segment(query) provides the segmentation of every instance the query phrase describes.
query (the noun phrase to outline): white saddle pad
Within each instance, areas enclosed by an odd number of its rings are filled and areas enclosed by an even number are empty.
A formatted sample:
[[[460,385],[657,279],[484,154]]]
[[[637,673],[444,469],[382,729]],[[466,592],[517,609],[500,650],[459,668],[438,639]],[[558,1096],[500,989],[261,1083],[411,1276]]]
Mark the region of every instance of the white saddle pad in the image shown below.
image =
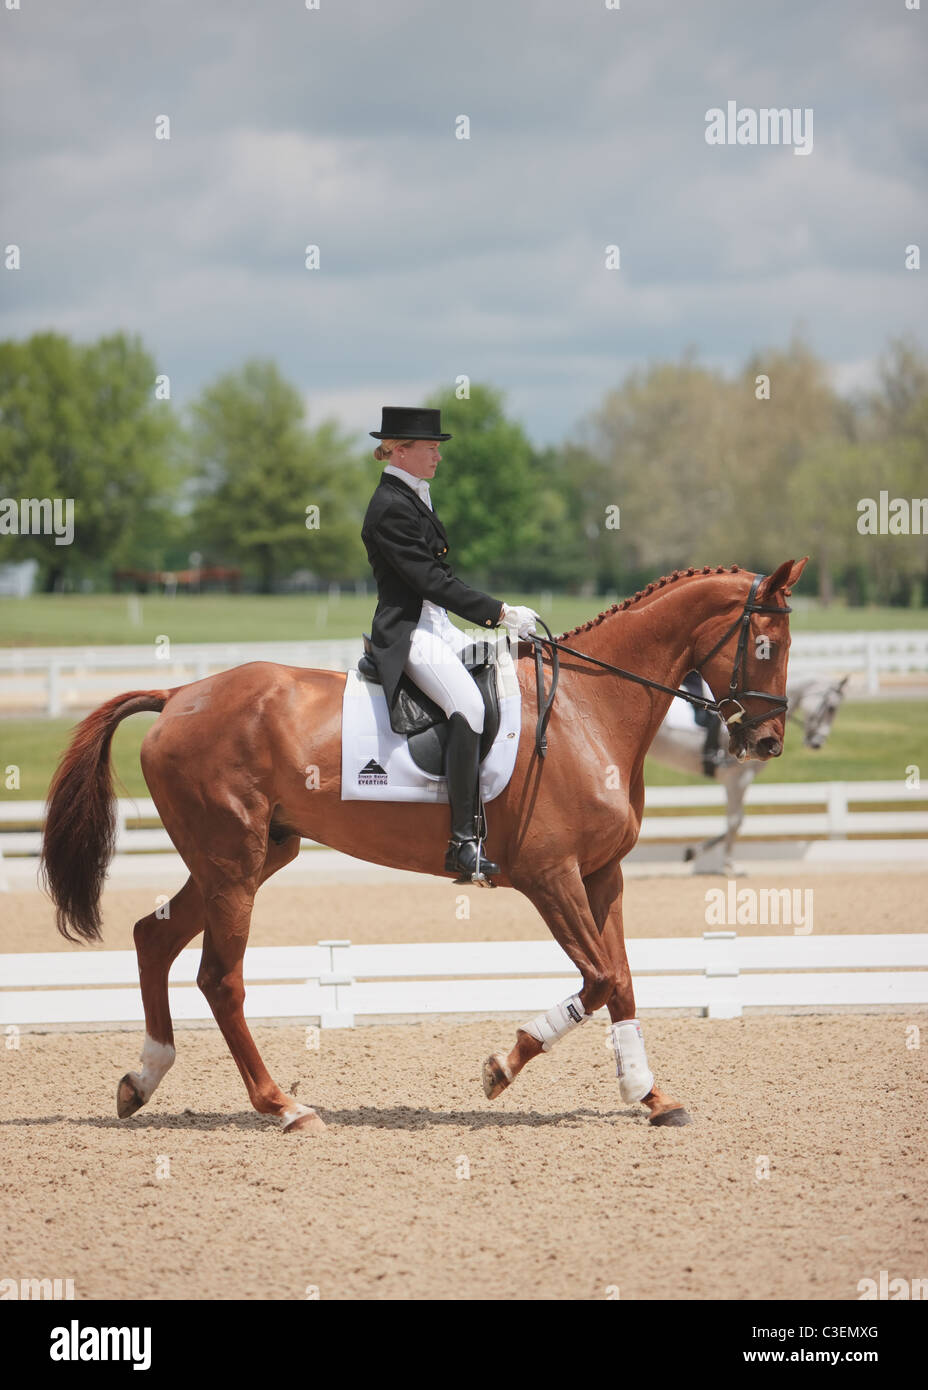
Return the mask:
[[[354,668],[348,671],[343,700],[341,778],[341,800],[448,802],[446,778],[426,773],[412,760],[405,735],[396,734],[391,728],[383,686],[365,680]],[[496,634],[497,652],[496,669],[500,711],[500,728],[490,750],[480,766],[480,788],[485,803],[495,799],[508,784],[516,761],[521,729],[521,694],[505,631]]]

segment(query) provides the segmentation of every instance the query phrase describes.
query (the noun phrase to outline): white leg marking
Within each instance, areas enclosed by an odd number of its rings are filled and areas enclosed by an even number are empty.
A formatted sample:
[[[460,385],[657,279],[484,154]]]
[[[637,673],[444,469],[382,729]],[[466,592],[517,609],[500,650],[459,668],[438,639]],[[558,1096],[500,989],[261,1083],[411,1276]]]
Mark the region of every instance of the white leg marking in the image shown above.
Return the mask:
[[[317,1113],[313,1107],[305,1106],[301,1104],[296,1104],[295,1106],[284,1112],[279,1117],[285,1129],[297,1118],[306,1115],[314,1115]]]
[[[497,1063],[509,1083],[513,1080],[513,1075],[508,1063],[506,1054],[498,1053],[493,1056],[492,1060]]]
[[[172,1045],[156,1043],[146,1032],[145,1040],[141,1056],[141,1071],[127,1074],[142,1098],[146,1103],[166,1073],[174,1063],[176,1052]]]

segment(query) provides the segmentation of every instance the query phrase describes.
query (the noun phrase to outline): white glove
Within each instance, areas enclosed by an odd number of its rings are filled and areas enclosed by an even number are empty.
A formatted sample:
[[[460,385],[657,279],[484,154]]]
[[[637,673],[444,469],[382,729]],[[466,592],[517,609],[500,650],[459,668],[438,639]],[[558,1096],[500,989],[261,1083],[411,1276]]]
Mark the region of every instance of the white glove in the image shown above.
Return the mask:
[[[510,641],[514,641],[527,638],[529,634],[535,632],[535,619],[541,616],[529,607],[504,604],[502,622],[507,629]]]

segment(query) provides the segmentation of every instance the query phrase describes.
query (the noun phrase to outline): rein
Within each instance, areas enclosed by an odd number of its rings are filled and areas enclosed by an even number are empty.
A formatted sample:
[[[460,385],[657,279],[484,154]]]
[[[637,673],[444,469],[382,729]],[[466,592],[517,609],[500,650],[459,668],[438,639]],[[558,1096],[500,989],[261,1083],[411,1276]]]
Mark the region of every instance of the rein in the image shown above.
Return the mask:
[[[740,626],[739,634],[728,695],[717,701],[666,685],[616,666],[557,642],[544,620],[538,619],[547,634],[545,638],[533,633],[528,635],[534,646],[537,695],[539,714],[536,726],[536,750],[541,758],[545,757],[547,749],[546,727],[552,708],[559,678],[559,652],[566,652],[630,681],[663,692],[719,717],[729,730],[737,724],[749,729],[775,714],[786,712],[788,703],[785,697],[748,689],[738,683],[746,680],[747,647],[751,618],[754,613],[788,614],[793,610],[787,605],[763,605],[753,601],[764,576],[756,575],[742,611],[719,641],[694,669],[700,673],[702,666],[720,651]],[[552,664],[552,684],[545,700],[542,646],[551,648]],[[742,698],[763,699],[773,707],[770,711],[752,716],[747,715]],[[729,705],[736,707],[735,712],[726,717],[722,710]]]

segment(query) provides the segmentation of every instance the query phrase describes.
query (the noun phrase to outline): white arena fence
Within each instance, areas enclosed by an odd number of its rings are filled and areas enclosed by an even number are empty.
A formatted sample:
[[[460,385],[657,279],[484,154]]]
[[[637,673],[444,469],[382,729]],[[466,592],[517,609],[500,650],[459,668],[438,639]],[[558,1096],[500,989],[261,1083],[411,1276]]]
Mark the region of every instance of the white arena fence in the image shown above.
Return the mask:
[[[171,644],[168,659],[158,659],[153,645],[0,649],[0,693],[8,703],[18,701],[28,707],[42,708],[49,717],[90,707],[129,687],[160,688],[183,684],[247,662],[264,660],[305,667],[347,671],[361,655],[361,633],[353,639],[255,643]],[[793,634],[790,655],[791,676],[813,675],[854,676],[871,696],[879,694],[884,677],[928,672],[928,630],[875,632],[833,632]]]
[[[521,1014],[527,1017],[578,991],[580,978],[559,946],[552,941],[362,945],[335,939],[312,946],[252,948],[245,957],[246,1017],[318,1022],[322,1028],[352,1027],[358,1022],[410,1016]],[[696,1011],[711,1018],[739,1018],[744,1008],[793,1010],[928,1005],[928,934],[740,937],[731,930],[680,939],[631,939],[627,946],[639,1011]],[[0,955],[0,1026],[9,1035],[24,1026],[141,1024],[143,1013],[134,951]],[[170,1003],[173,1017],[180,1022],[211,1019],[209,1007],[195,983],[200,952],[185,949],[173,964]]]
[[[752,784],[745,799],[748,811],[764,808],[759,815],[746,814],[739,836],[750,839],[868,836],[928,836],[928,778],[923,786],[908,788],[903,780],[881,781],[801,783],[766,783],[761,777]],[[690,812],[698,808],[719,807],[718,814],[644,815],[639,839],[645,843],[709,838],[724,831],[725,792],[721,785],[647,788],[646,811],[675,810]],[[0,800],[0,856],[36,855],[40,852],[45,810],[43,801]],[[116,850],[118,854],[171,850],[171,840],[163,827],[137,828],[130,825],[133,820],[158,820],[157,808],[149,798],[118,800]],[[820,807],[816,810],[777,813],[775,807]],[[890,803],[895,809],[850,809],[874,803]],[[315,842],[303,840],[304,849]]]

